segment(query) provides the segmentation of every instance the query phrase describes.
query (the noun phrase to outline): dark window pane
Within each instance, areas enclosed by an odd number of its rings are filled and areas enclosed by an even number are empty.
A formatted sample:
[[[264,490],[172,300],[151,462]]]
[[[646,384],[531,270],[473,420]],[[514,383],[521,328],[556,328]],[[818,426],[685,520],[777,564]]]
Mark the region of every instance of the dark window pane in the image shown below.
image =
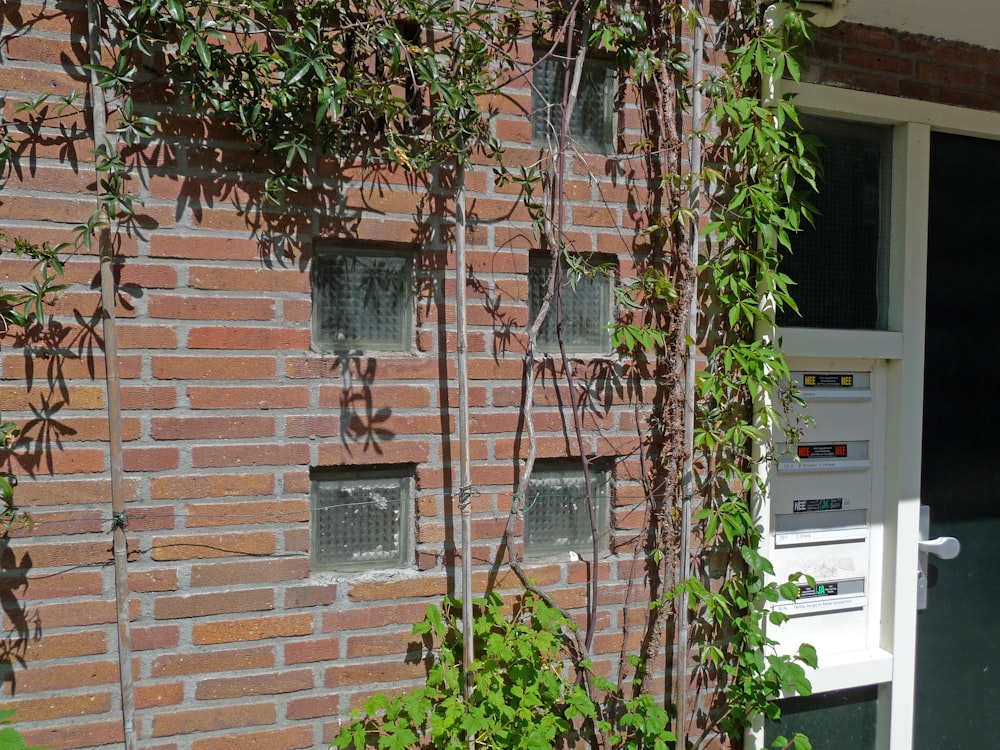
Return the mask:
[[[782,260],[781,269],[797,283],[791,290],[802,317],[789,310],[779,313],[778,321],[781,326],[881,330],[887,327],[888,242],[888,129],[831,120],[813,119],[806,122],[806,128],[820,137],[823,143],[821,154],[824,172],[819,193],[811,199],[818,212],[814,227],[808,227],[791,239],[795,251]]]

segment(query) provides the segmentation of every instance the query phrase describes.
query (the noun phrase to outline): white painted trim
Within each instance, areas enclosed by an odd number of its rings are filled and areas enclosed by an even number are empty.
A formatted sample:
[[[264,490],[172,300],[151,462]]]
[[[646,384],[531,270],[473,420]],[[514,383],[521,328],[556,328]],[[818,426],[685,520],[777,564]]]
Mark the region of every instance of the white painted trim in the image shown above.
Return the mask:
[[[870,356],[887,358],[889,390],[896,395],[889,403],[886,455],[888,471],[885,478],[885,580],[895,582],[883,588],[882,611],[892,616],[884,618],[879,636],[882,657],[872,661],[879,666],[863,670],[879,688],[878,748],[890,750],[911,750],[913,737],[916,631],[916,573],[920,482],[927,241],[931,130],[1000,141],[1000,114],[939,104],[812,84],[790,85],[783,81],[783,91],[797,93],[796,105],[805,112],[895,126],[893,144],[890,285],[893,295],[890,324],[896,333],[848,334],[841,332],[784,329],[781,334],[788,353],[798,356]],[[857,685],[860,674],[853,678],[833,663],[814,679],[817,691]],[[891,669],[891,682],[884,675],[886,665]]]
[[[877,331],[853,331],[786,327],[779,330],[778,334],[781,339],[782,349],[787,356],[802,357],[826,357],[860,359],[900,359],[903,354],[903,338],[901,333]]]
[[[967,109],[955,106],[808,83],[797,84],[782,80],[781,92],[795,94],[794,103],[802,110],[822,115],[851,117],[851,119],[875,123],[894,124],[910,123],[929,125],[933,130],[990,139],[1000,139],[1000,112]]]

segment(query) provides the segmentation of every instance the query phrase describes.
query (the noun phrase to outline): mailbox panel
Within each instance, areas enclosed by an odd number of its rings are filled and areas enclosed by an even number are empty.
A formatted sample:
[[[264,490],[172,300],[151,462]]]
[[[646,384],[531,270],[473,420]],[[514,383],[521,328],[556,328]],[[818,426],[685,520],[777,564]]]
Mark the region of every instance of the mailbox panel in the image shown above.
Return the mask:
[[[804,641],[816,647],[822,670],[823,658],[860,652],[877,647],[882,565],[881,556],[882,483],[884,455],[882,443],[885,408],[883,379],[875,362],[860,360],[827,361],[791,360],[792,380],[808,402],[802,416],[807,425],[798,444],[775,444],[775,458],[770,467],[766,525],[768,553],[779,582],[798,572],[812,577],[814,584],[801,579],[797,600],[782,600],[773,607],[789,616],[789,620],[771,633],[785,651],[792,652]]]

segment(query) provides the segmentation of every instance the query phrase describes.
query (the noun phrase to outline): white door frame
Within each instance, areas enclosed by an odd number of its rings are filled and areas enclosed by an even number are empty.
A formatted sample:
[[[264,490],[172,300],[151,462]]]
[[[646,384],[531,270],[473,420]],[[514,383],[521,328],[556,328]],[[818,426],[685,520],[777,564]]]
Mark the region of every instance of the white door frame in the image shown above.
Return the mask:
[[[786,355],[797,357],[860,358],[884,360],[888,372],[885,486],[882,538],[883,550],[880,612],[882,616],[878,647],[838,663],[822,664],[810,677],[816,692],[877,684],[879,689],[877,743],[879,750],[911,750],[913,738],[917,605],[917,549],[919,517],[928,205],[931,130],[1000,140],[1000,114],[814,84],[782,85],[785,92],[795,92],[798,109],[812,114],[888,125],[893,127],[890,228],[890,303],[888,332],[865,332],[786,328],[779,331]]]

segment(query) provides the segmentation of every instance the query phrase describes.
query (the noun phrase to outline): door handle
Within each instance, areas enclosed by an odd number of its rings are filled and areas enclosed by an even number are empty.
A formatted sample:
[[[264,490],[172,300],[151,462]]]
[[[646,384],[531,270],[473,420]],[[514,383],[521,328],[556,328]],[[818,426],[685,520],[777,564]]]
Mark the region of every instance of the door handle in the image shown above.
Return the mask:
[[[927,553],[932,554],[942,559],[952,559],[958,556],[961,550],[960,542],[955,537],[943,536],[928,540],[920,540],[918,543],[918,548],[921,553]]]
[[[918,542],[918,579],[917,606],[918,610],[926,609],[928,600],[928,583],[929,555],[933,554],[942,559],[952,559],[958,556],[961,550],[961,544],[957,538],[945,536],[929,539],[930,511],[929,506],[920,506],[919,530],[920,538]]]

